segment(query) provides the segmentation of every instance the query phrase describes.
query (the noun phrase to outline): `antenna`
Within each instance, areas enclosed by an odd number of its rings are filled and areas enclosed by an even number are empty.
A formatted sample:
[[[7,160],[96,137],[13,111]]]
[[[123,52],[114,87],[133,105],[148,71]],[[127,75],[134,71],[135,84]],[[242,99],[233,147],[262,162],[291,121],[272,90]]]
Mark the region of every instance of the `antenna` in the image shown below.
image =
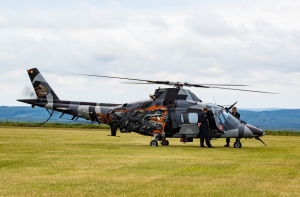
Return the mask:
[[[213,96],[215,104],[216,104],[215,97]]]

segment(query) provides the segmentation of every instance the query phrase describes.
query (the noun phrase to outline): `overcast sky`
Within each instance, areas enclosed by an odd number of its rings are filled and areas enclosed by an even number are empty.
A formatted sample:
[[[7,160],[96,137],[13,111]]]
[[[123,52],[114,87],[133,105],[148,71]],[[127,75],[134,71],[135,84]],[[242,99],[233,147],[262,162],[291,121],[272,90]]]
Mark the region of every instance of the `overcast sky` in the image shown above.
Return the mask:
[[[155,80],[164,80],[197,83],[229,83],[250,85],[248,89],[281,93],[276,95],[211,89],[189,88],[202,100],[214,103],[214,97],[218,105],[228,105],[238,101],[237,107],[244,108],[300,108],[300,1],[252,0],[238,0],[216,1],[188,0],[184,1],[174,0],[141,1],[136,0],[102,1],[91,0],[71,1],[10,0],[0,3],[0,72],[1,106],[24,105],[16,101],[20,97],[24,87],[30,84],[26,69],[37,67],[61,100],[122,103],[149,98],[149,94],[162,85],[139,85],[125,84],[118,80],[102,79],[71,75],[67,73],[81,73],[117,76]]]

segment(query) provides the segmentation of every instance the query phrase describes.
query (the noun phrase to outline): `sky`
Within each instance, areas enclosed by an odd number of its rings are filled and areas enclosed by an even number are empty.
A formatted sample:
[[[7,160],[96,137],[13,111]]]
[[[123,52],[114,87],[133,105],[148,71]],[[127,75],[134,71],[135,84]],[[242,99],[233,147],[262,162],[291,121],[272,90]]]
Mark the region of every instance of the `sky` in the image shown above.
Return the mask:
[[[127,103],[133,101],[148,99],[155,89],[169,87],[162,85],[145,85],[120,83],[125,81],[113,79],[104,79],[73,75],[69,73],[78,73],[115,76],[153,80],[186,82],[200,84],[212,83],[241,84],[250,85],[244,89],[275,92],[280,94],[264,94],[235,91],[184,87],[195,93],[201,100],[222,105],[230,105],[237,101],[237,108],[300,108],[300,28],[300,1],[254,0],[230,0],[226,1],[216,0],[209,1],[197,0],[162,0],[144,1],[138,0],[101,1],[91,0],[66,1],[11,0],[0,3],[0,106],[24,106],[17,99],[27,97],[22,92],[31,85],[26,70],[37,67],[60,99],[65,100],[107,103]]]

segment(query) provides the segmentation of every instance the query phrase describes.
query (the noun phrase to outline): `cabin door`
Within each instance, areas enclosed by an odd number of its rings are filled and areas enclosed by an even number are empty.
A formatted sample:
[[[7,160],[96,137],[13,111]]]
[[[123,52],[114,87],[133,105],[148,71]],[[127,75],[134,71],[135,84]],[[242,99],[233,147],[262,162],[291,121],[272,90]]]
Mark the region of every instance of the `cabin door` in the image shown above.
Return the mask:
[[[176,135],[184,135],[187,137],[197,137],[199,133],[199,129],[197,125],[198,119],[198,113],[194,112],[181,112],[180,115],[179,120],[181,128],[179,133]]]

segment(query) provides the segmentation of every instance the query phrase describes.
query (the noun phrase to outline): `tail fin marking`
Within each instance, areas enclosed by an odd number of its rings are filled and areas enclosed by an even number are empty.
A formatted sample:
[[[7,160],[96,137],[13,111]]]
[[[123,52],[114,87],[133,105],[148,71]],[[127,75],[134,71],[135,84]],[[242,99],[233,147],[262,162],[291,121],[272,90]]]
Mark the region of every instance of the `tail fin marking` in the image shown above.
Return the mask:
[[[48,101],[59,100],[59,98],[58,97],[50,86],[38,70],[37,68],[32,68],[27,71],[33,86],[35,92],[37,97],[47,99]]]

